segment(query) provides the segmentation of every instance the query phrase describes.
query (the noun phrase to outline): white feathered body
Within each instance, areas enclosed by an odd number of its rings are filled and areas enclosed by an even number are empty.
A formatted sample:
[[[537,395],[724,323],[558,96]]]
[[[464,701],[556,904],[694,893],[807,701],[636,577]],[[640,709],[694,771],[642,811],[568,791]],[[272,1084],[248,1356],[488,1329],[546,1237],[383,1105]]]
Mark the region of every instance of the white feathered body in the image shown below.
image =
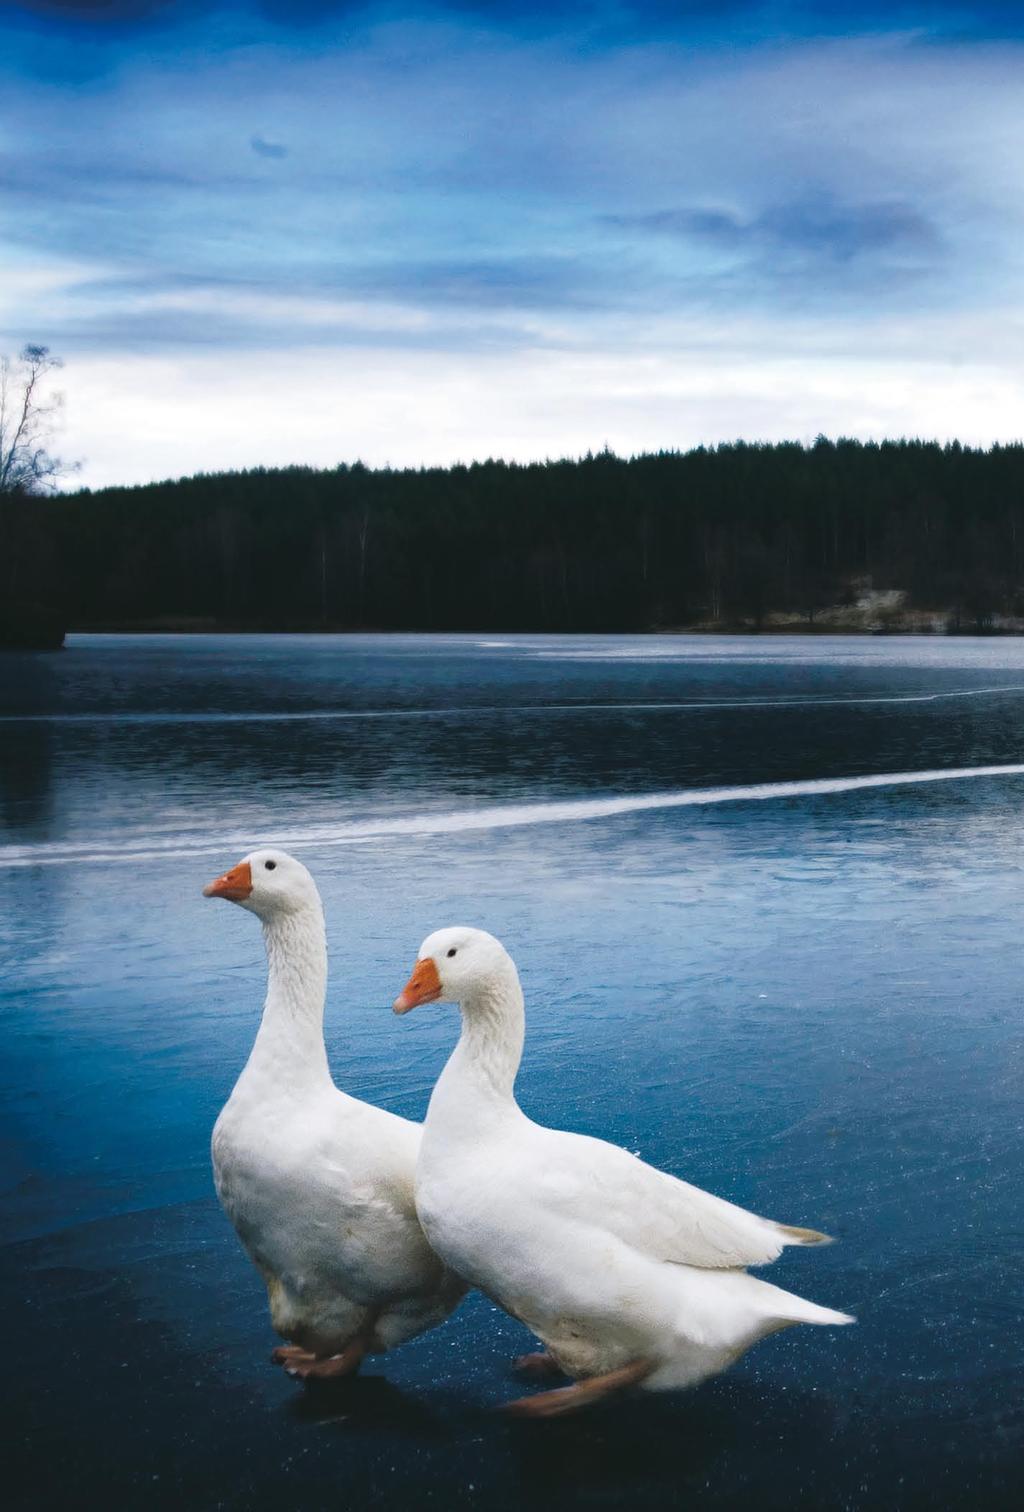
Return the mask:
[[[648,1389],[689,1386],[724,1369],[757,1340],[791,1323],[846,1323],[849,1317],[805,1301],[746,1273],[743,1266],[775,1259],[786,1241],[779,1227],[676,1180],[606,1142],[541,1127],[520,1114],[515,1127],[493,1142],[481,1136],[458,1154],[440,1153],[429,1121],[417,1182],[418,1213],[430,1242],[454,1269],[529,1327],[543,1342],[565,1373],[577,1379],[599,1375],[642,1358],[657,1364],[643,1384]]]
[[[273,1326],[281,1336],[317,1354],[335,1354],[360,1333],[370,1330],[370,1352],[387,1350],[444,1320],[466,1290],[435,1256],[424,1238],[414,1206],[413,1175],[421,1134],[417,1124],[355,1100],[329,1085],[297,1106],[289,1098],[261,1092],[244,1073],[212,1131],[212,1157],[217,1194],[244,1248],[266,1283]]]
[[[430,1248],[416,1216],[414,1174],[422,1132],[419,1125],[343,1093],[332,1082],[321,1032],[327,961],[318,899],[315,908],[264,927],[270,968],[264,1016],[250,1057],[214,1127],[211,1158],[218,1197],[244,1248],[266,1283],[273,1326],[282,1337],[318,1355],[336,1355],[358,1336],[367,1341],[369,1352],[385,1351],[444,1320],[467,1290]]]
[[[489,1002],[463,1006],[463,1035],[434,1092],[427,1114],[416,1181],[418,1216],[433,1247],[453,1269],[532,1329],[567,1375],[581,1380],[642,1360],[652,1364],[644,1389],[687,1387],[724,1369],[757,1340],[792,1323],[844,1324],[849,1316],[811,1303],[747,1274],[745,1267],[773,1261],[787,1244],[820,1242],[823,1236],[768,1221],[671,1176],[605,1141],[539,1126],[523,1114],[511,1092],[522,1040],[521,998],[516,980],[504,1000],[496,991]]]

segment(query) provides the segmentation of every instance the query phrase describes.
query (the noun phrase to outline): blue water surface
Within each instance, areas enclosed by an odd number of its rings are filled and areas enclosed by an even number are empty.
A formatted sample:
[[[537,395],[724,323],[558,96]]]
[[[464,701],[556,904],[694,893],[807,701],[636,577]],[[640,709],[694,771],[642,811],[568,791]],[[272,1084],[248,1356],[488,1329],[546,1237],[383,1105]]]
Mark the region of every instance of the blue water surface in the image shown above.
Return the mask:
[[[64,653],[0,657],[0,1140],[4,1154],[1,1265],[12,1368],[6,1374],[6,1488],[18,1506],[276,1509],[346,1507],[1018,1507],[1024,1494],[1024,882],[1022,774],[941,776],[942,772],[1024,763],[1024,643],[1015,639],[361,636],[72,636]],[[202,899],[201,886],[257,842],[290,847],[313,869],[325,899],[331,956],[326,1038],[337,1081],[349,1092],[418,1118],[458,1031],[455,1009],[437,1004],[400,1021],[388,1011],[426,933],[447,923],[477,923],[502,937],[519,964],[528,1000],[528,1040],[518,1095],[532,1117],[613,1139],[669,1170],[780,1220],[828,1229],[841,1243],[784,1255],[771,1279],[859,1317],[854,1330],[797,1329],[764,1342],[727,1375],[688,1394],[626,1398],[562,1421],[520,1424],[490,1410],[521,1392],[508,1367],[530,1336],[477,1295],[446,1326],[367,1366],[352,1388],[302,1391],[272,1367],[264,1293],[211,1194],[208,1134],[256,1033],[265,975],[258,923],[243,911]],[[894,781],[860,789],[848,780],[880,773]]]

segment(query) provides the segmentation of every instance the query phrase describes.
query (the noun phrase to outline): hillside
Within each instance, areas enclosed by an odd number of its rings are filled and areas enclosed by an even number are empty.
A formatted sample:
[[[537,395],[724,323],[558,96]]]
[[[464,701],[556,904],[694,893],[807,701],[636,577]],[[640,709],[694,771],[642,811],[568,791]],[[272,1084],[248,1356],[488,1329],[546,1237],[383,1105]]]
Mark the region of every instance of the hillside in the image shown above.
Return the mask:
[[[850,630],[957,629],[974,633],[1024,627],[1024,446],[983,450],[914,442],[870,443],[819,441],[812,446],[742,444],[623,460],[609,453],[531,466],[490,462],[448,469],[372,471],[356,464],[322,472],[301,467],[206,475],[141,487],[78,492],[51,499],[6,499],[2,513],[6,597],[58,602],[72,627],[599,630],[789,628]]]

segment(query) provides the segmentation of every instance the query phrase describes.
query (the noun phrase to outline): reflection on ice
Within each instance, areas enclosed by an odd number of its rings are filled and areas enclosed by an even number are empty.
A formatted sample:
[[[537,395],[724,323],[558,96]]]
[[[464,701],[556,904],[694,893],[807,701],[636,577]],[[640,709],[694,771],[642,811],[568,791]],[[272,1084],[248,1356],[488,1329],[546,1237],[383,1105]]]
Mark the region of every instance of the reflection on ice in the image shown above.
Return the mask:
[[[515,637],[193,637],[75,637],[59,657],[0,659],[0,783],[4,831],[0,873],[0,1134],[5,1156],[1,1262],[18,1383],[4,1419],[13,1467],[36,1507],[99,1500],[117,1506],[368,1506],[471,1508],[712,1505],[721,1508],[1019,1506],[1024,1439],[1020,1258],[1024,805],[1024,642],[936,639]],[[398,1351],[347,1395],[305,1398],[260,1357],[272,1347],[261,1288],[211,1195],[209,1129],[251,1047],[264,989],[262,952],[246,920],[201,900],[210,869],[273,837],[302,850],[325,896],[331,960],[325,1035],[337,1082],[351,1093],[418,1118],[457,1034],[455,1011],[437,1006],[403,1027],[388,1008],[421,939],[443,923],[474,922],[511,942],[528,992],[531,1052],[517,1094],[532,1117],[607,1138],[746,1207],[821,1226],[842,1241],[816,1257],[814,1284],[860,1317],[841,1343],[783,1335],[706,1389],[531,1430],[494,1419],[486,1409],[510,1396],[509,1360],[532,1345],[520,1326],[476,1295],[450,1324]],[[809,1280],[797,1254],[779,1261],[770,1279],[799,1293]]]

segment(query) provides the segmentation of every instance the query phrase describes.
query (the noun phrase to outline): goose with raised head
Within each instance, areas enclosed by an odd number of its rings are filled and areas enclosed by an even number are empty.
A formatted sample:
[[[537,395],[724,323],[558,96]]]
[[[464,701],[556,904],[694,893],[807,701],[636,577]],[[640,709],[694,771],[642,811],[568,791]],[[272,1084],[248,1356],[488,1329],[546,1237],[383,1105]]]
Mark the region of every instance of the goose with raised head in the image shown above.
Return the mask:
[[[262,923],[268,966],[268,984],[262,1019],[251,1054],[212,1132],[212,1159],[217,1195],[245,1250],[266,1283],[273,1327],[289,1343],[271,1356],[295,1377],[336,1377],[354,1372],[365,1354],[383,1352],[443,1321],[460,1301],[466,1286],[432,1253],[416,1217],[414,1175],[422,1126],[347,1095],[334,1086],[322,1034],[328,960],[322,905],[315,882],[305,866],[279,849],[257,849],[204,889],[205,896],[228,899],[255,914]]]
[[[477,928],[449,928],[427,937],[408,984],[393,1005],[398,1014],[435,999],[456,1002],[462,1011],[461,1037],[430,1097],[416,1177],[416,1204],[427,1238],[445,1262],[525,1324],[545,1343],[547,1354],[524,1358],[535,1374],[562,1372],[575,1383],[510,1403],[508,1410],[538,1416],[567,1412],[631,1384],[654,1390],[689,1386],[723,1370],[758,1340],[793,1323],[846,1324],[853,1318],[804,1300],[747,1273],[746,1267],[773,1261],[785,1246],[824,1243],[826,1236],[759,1217],[642,1162],[638,1157],[598,1139],[548,1128],[531,1121],[517,1105],[513,1090],[524,1042],[524,1000],[515,965],[498,940]]]

